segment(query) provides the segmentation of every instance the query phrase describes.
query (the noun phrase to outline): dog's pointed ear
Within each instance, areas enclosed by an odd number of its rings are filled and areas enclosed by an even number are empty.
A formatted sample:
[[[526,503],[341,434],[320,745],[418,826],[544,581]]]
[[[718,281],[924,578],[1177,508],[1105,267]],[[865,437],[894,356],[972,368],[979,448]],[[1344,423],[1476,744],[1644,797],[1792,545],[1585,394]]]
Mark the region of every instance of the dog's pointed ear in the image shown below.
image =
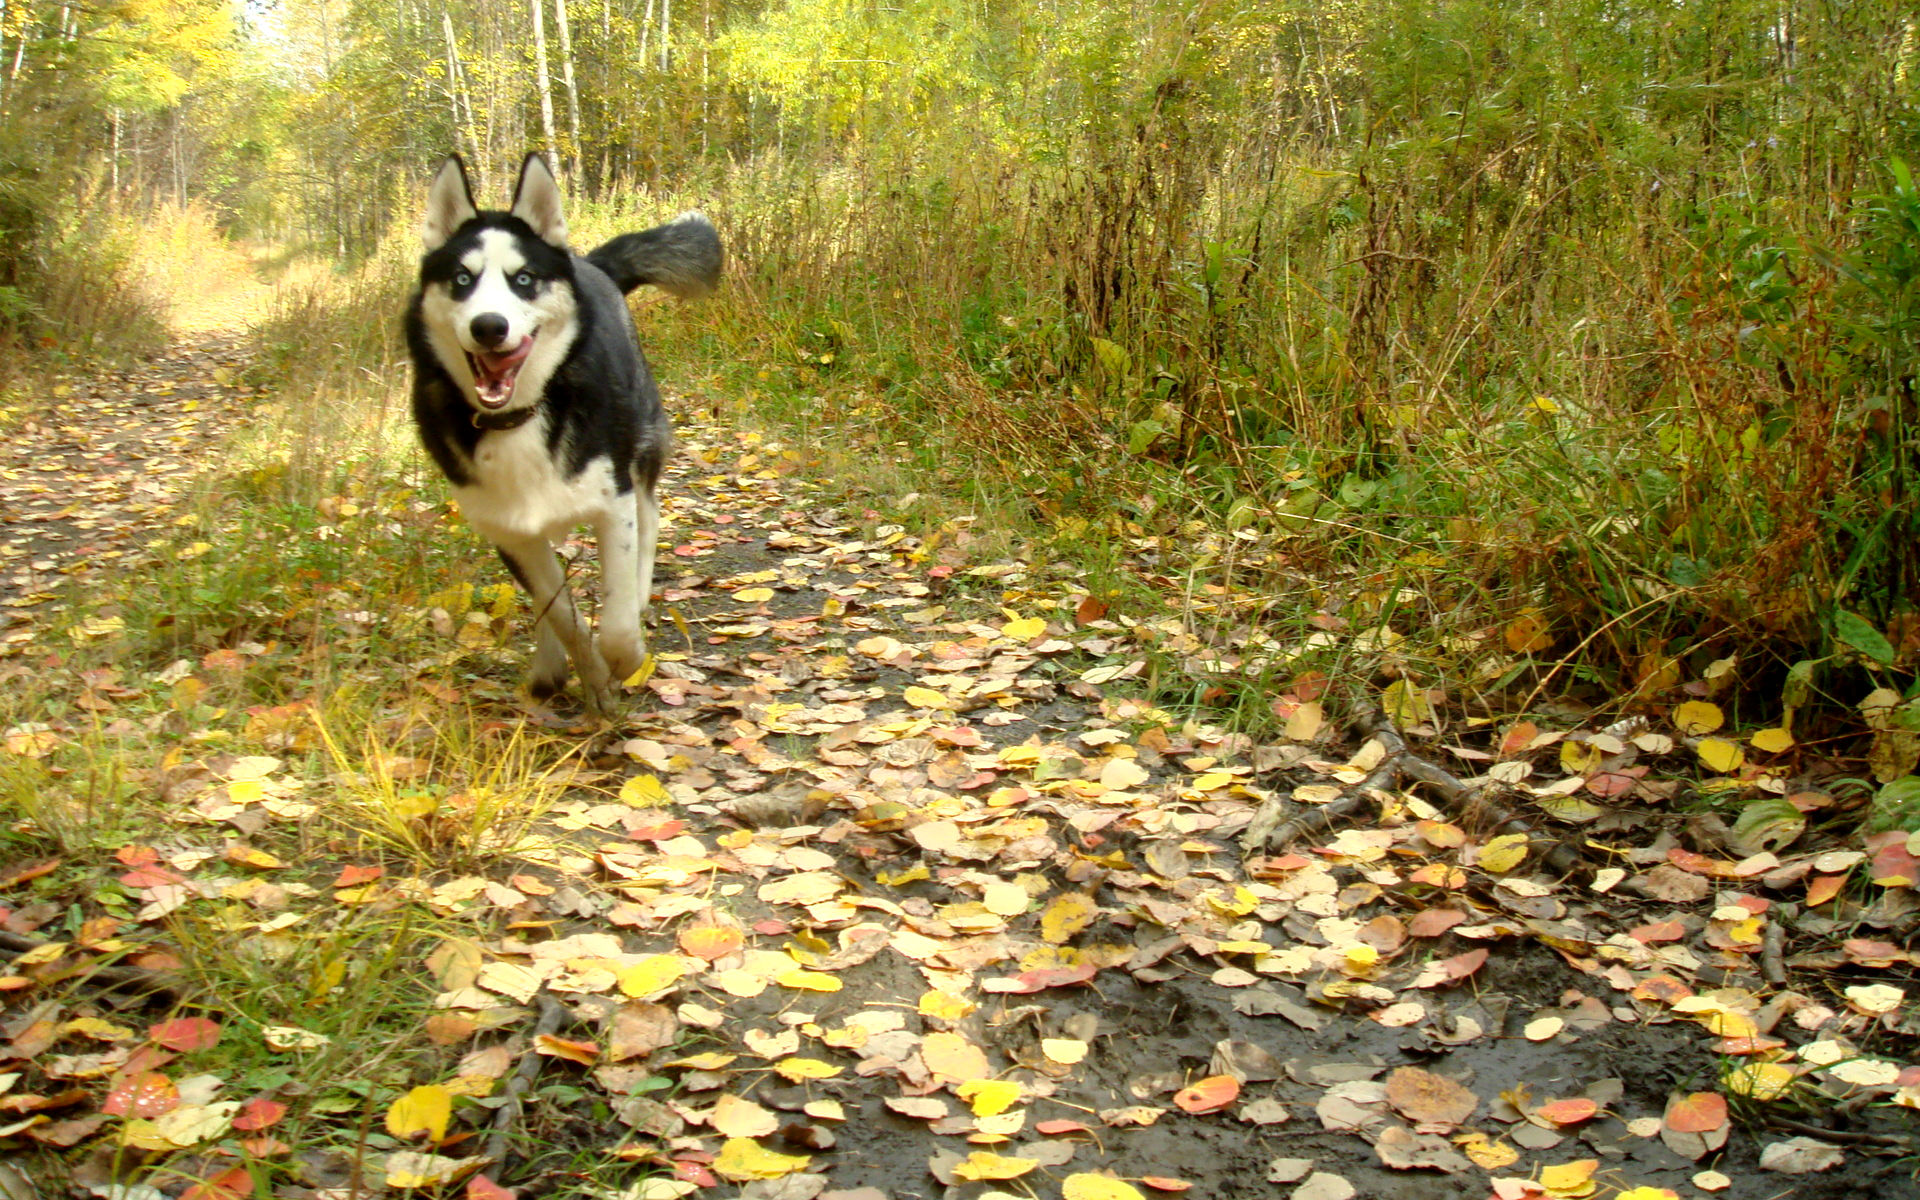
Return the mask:
[[[510,212],[526,222],[541,239],[560,249],[567,249],[567,232],[559,186],[544,157],[533,152],[524,160]]]
[[[425,249],[430,252],[444,244],[459,227],[478,213],[462,161],[458,155],[451,155],[446,159],[430,184],[428,202],[421,233]]]

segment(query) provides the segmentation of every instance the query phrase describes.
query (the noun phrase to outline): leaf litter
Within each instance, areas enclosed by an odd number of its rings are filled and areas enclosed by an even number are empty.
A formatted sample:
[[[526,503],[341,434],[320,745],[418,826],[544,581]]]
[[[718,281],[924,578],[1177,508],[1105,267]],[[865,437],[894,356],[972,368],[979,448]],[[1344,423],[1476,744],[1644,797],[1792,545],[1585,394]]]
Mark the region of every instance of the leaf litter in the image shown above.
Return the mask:
[[[1397,681],[1372,698],[1392,731],[1344,741],[1326,679],[1306,671],[1273,701],[1286,735],[1272,743],[1172,715],[1130,691],[1158,653],[1203,645],[1172,613],[1118,613],[1070,571],[984,557],[964,519],[916,535],[879,511],[833,507],[794,448],[691,415],[672,476],[654,664],[617,728],[595,730],[529,838],[463,870],[365,843],[302,854],[301,824],[324,817],[335,778],[309,775],[315,701],[195,716],[219,736],[182,741],[142,775],[172,814],[95,862],[0,862],[0,1143],[64,1162],[77,1186],[107,1198],[241,1196],[269,1169],[282,1195],[334,1200],[350,1158],[354,1189],[497,1196],[573,1178],[537,1145],[569,1147],[592,1176],[619,1165],[631,1182],[585,1189],[631,1200],[701,1194],[860,1200],[915,1196],[1383,1195],[1430,1176],[1473,1198],[1775,1194],[1790,1174],[1855,1189],[1913,1147],[1915,838],[1853,834],[1795,852],[1807,822],[1783,817],[1743,838],[1678,810],[1682,786],[1779,794],[1798,818],[1832,801],[1747,761],[1789,751],[1776,730],[1740,749],[1717,706],[1695,699],[1629,728],[1448,730],[1446,695]],[[261,1022],[174,977],[179,923],[220,921],[223,937],[293,940],[362,912],[414,912],[434,929],[430,949],[405,965],[429,995],[410,1072],[317,1089],[274,1065],[229,1077],[234,1060],[288,1064],[341,1049],[298,1003]],[[506,601],[489,587],[458,585],[422,599],[419,687],[429,698],[563,731],[574,723],[514,695]],[[45,584],[83,518],[47,510],[48,482],[82,459],[1,473],[44,528],[11,539],[9,652],[23,659],[62,595]],[[105,712],[225,671],[315,671],[316,660],[213,652],[151,674],[85,679],[81,708]],[[4,753],[26,763],[57,758],[83,731],[56,719],[5,730]],[[1485,770],[1458,791],[1527,815],[1524,830],[1456,806],[1446,771],[1400,777],[1448,754]],[[1242,856],[1256,819],[1340,806],[1356,815]],[[397,817],[416,850],[444,843],[449,804],[430,799]],[[208,362],[188,356],[119,387],[206,388]],[[110,876],[123,900],[110,907],[50,891],[77,872]],[[430,790],[434,767],[395,750],[381,770]],[[355,986],[345,974],[317,979],[309,1005]],[[329,653],[371,627],[344,621]]]

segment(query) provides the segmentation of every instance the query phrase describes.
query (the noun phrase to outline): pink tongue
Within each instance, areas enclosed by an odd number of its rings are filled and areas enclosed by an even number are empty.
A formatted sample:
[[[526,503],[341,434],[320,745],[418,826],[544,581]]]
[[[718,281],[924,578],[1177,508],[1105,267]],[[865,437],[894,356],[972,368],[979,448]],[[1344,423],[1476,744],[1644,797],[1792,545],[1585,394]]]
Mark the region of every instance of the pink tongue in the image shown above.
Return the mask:
[[[534,339],[530,337],[523,340],[515,350],[504,354],[481,352],[470,355],[479,377],[477,383],[482,399],[492,404],[504,404],[510,394],[518,369],[530,353]]]

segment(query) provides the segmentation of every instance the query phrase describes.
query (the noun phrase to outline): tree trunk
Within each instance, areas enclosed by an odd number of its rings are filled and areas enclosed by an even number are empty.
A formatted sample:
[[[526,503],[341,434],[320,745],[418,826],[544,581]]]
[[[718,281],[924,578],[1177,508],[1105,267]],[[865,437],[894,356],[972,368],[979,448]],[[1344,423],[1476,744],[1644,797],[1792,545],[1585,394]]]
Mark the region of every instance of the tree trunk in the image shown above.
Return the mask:
[[[531,0],[536,68],[536,79],[541,111],[543,144],[550,163],[558,163],[551,86],[548,64],[544,19],[544,0]]]
[[[661,10],[659,48],[659,65],[662,72],[668,71],[670,62],[670,30],[671,0],[661,0]]]
[[[577,174],[582,160],[580,107],[575,78],[574,59],[566,4],[566,0],[554,0],[562,57],[562,79],[567,98],[570,141],[566,174],[569,191],[574,184],[573,176]]]
[[[446,47],[448,78],[448,96],[456,139],[464,139],[470,166],[474,171],[481,171],[479,182],[485,191],[485,175],[482,168],[480,146],[474,126],[471,95],[465,97],[465,118],[462,117],[462,95],[464,90],[465,74],[459,60],[453,25],[448,11],[443,8],[443,31]]]

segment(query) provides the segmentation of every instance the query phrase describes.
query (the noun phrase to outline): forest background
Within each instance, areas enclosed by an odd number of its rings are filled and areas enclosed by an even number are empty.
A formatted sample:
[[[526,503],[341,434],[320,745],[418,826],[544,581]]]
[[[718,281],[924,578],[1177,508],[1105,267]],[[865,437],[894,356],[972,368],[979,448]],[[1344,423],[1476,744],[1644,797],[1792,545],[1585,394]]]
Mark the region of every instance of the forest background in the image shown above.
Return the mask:
[[[959,0],[278,0],[6,0],[0,7],[0,299],[8,410],[18,414],[46,369],[150,351],[166,337],[165,294],[193,287],[211,242],[244,243],[267,269],[324,263],[258,326],[256,372],[322,401],[357,393],[388,418],[404,378],[394,316],[408,286],[422,181],[448,150],[461,151],[496,204],[527,149],[550,150],[575,201],[575,229],[614,232],[701,206],[723,230],[734,266],[718,305],[649,312],[646,336],[675,377],[899,470],[907,500],[939,496],[1112,584],[1176,596],[1194,620],[1153,671],[1161,696],[1257,724],[1276,685],[1306,672],[1407,678],[1480,714],[1507,713],[1543,697],[1602,712],[1711,694],[1739,724],[1844,752],[1879,732],[1855,767],[1878,824],[1919,821],[1920,518],[1914,377],[1920,358],[1920,195],[1907,168],[1920,138],[1920,28],[1904,3],[1750,0],[1499,2]]]

